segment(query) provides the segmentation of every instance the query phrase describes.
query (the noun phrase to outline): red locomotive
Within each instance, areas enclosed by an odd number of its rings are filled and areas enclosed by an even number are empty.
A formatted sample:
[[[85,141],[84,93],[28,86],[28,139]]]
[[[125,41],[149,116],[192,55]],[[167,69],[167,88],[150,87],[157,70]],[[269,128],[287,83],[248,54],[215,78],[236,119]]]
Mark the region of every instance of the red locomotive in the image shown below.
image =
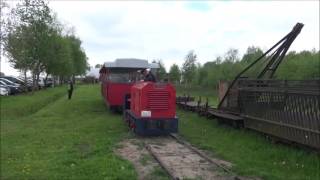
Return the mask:
[[[175,104],[176,97],[176,93],[174,88],[171,84],[165,83],[142,82],[136,84],[132,86],[130,94],[126,96],[126,99],[124,117],[125,121],[126,121],[131,129],[136,133],[142,135],[155,135],[171,133],[176,133],[178,129],[178,119],[176,116],[176,102]]]
[[[126,121],[131,129],[136,133],[142,135],[157,135],[177,132],[178,126],[178,119],[176,116],[175,102],[176,98],[175,89],[171,84],[167,83],[141,82],[141,74],[138,70],[149,68],[153,71],[157,68],[157,64],[151,63],[150,65],[146,60],[132,59],[117,59],[115,62],[107,63],[100,69],[101,91],[102,95],[107,106],[113,111],[123,111],[125,121]]]

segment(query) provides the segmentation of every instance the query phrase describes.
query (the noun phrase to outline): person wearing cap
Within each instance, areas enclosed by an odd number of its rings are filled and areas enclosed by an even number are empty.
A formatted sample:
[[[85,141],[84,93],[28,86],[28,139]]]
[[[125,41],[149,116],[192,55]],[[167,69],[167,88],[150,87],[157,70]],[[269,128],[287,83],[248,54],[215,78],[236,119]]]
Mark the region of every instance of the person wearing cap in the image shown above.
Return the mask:
[[[144,76],[144,82],[148,82],[146,81],[152,82],[156,82],[156,78],[155,77],[150,70],[151,69],[144,69],[143,71],[142,69],[142,73]]]

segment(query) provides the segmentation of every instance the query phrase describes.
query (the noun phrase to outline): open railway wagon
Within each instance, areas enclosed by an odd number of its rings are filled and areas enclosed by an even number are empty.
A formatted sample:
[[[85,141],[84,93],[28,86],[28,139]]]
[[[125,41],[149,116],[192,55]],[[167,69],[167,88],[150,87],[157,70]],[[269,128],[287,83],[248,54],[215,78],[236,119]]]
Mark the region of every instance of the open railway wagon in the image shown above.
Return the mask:
[[[278,140],[291,143],[310,147],[314,149],[320,150],[320,79],[294,81],[296,80],[283,80],[273,79],[276,71],[292,43],[298,35],[303,27],[303,24],[297,23],[290,33],[289,33],[261,56],[253,62],[241,72],[234,79],[226,89],[221,99],[217,108],[205,106],[197,106],[200,112],[208,117],[214,117],[220,122],[224,122],[239,127],[243,127],[260,132]]]
[[[115,111],[121,112],[123,107],[125,95],[130,93],[130,89],[135,83],[141,79],[141,74],[137,71],[148,68],[155,72],[158,67],[159,69],[158,64],[154,63],[150,63],[146,60],[129,58],[125,59],[117,59],[113,62],[105,62],[104,67],[101,68],[100,72],[100,76],[99,78],[101,82],[101,94],[103,98],[105,103],[110,110]]]

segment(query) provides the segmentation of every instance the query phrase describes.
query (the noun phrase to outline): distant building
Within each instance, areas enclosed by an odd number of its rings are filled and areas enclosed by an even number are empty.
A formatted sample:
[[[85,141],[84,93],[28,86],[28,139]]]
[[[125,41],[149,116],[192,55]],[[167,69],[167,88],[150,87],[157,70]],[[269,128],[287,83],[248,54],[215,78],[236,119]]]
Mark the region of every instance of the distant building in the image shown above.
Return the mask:
[[[88,77],[94,77],[96,79],[100,78],[99,77],[99,72],[100,68],[90,67],[90,70],[87,71],[85,76]]]

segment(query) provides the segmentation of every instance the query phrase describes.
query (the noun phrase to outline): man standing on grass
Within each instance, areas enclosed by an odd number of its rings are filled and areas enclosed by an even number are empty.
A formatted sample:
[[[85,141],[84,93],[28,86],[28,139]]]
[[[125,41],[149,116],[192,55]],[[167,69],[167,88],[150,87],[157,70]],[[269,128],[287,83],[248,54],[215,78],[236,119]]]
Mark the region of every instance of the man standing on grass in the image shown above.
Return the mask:
[[[68,98],[70,101],[73,91],[73,84],[71,80],[69,80],[68,87]]]

